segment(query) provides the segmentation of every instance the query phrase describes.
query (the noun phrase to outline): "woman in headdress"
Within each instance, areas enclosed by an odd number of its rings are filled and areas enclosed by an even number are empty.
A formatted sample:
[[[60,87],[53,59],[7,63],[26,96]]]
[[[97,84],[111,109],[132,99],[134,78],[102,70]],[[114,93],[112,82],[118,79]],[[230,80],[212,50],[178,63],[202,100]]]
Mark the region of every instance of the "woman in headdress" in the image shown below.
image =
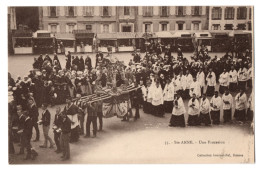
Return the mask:
[[[185,127],[185,120],[184,115],[186,112],[186,110],[182,99],[179,93],[177,93],[173,102],[174,107],[173,105],[172,115],[171,117],[169,126],[174,127]]]

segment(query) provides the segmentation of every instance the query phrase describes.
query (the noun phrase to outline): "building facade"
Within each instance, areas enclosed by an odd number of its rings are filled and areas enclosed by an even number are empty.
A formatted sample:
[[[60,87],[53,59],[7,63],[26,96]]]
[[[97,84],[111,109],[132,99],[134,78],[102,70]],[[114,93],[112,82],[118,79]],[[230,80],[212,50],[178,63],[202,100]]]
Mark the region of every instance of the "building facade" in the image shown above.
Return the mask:
[[[211,6],[209,10],[209,30],[252,30],[253,8],[254,7],[246,6]]]

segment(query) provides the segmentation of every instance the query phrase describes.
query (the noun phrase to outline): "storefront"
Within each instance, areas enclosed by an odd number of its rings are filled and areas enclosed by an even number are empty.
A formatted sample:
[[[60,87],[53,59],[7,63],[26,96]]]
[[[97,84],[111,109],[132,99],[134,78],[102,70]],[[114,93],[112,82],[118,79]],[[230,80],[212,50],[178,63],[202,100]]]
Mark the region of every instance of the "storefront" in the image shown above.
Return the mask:
[[[162,45],[162,49],[164,52],[165,48],[165,47],[170,46],[170,47],[174,46],[174,34],[170,32],[166,31],[161,31],[163,32],[157,32],[155,33],[158,38],[158,41],[160,41]]]
[[[22,31],[18,30],[14,32],[13,33],[12,42],[13,44],[14,54],[31,54],[33,53],[32,42],[32,32],[21,30]]]
[[[237,50],[242,52],[246,51],[246,49],[252,50],[252,35],[251,31],[236,30],[236,31],[229,32],[231,33],[229,35],[231,38],[232,36],[235,43],[236,48]]]
[[[116,52],[117,42],[117,37],[116,33],[100,33],[98,34],[97,35],[97,41],[98,47],[98,51],[107,52],[108,52],[107,47],[111,47],[112,48],[112,52]]]
[[[229,37],[228,32],[218,31],[212,31],[211,33],[212,37],[212,41],[211,43],[212,49],[211,47],[212,52],[226,52],[228,49],[231,43],[231,41]]]
[[[95,34],[86,30],[75,30],[74,33],[75,33],[76,43],[76,48],[77,52],[82,52],[80,53],[89,52],[93,52],[94,49],[95,51],[95,42],[94,40]]]
[[[33,53],[36,54],[51,54],[55,52],[56,52],[55,43],[55,38],[53,34],[52,34],[48,31],[42,30],[40,30],[33,33],[33,41],[32,39],[33,45]]]
[[[136,44],[137,34],[129,32],[118,32],[117,34],[117,38],[118,52],[131,52],[135,50],[136,46],[135,46]]]
[[[177,48],[181,48],[182,52],[192,52],[194,51],[193,40],[192,42],[192,37],[191,33],[187,32],[176,32],[174,33],[172,32],[174,40],[174,49],[172,50],[177,51]]]
[[[58,33],[55,35],[56,39],[56,45],[57,53],[61,53],[63,54],[68,52],[69,51],[73,53],[75,52],[75,38],[74,34],[68,33]]]
[[[199,52],[202,46],[207,47],[208,51],[212,51],[212,50],[211,46],[212,47],[211,43],[212,41],[212,37],[211,33],[207,32],[196,32],[198,33],[194,33],[194,38],[197,43],[198,47],[197,46]]]

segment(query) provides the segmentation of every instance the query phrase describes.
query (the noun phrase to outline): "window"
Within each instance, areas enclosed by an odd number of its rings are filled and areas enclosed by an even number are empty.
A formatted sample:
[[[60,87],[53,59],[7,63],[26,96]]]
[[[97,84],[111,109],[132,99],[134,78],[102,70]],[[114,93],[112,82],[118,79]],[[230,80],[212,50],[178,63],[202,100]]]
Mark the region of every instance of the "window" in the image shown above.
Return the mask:
[[[124,7],[124,15],[130,15],[130,7]]]
[[[68,26],[68,33],[73,33],[74,27],[76,25],[70,24]]]
[[[213,30],[220,30],[220,24],[213,24]]]
[[[109,7],[108,6],[104,6],[103,9],[103,16],[109,16]]]
[[[151,24],[145,24],[145,32],[151,32]]]
[[[108,24],[104,24],[103,27],[103,33],[109,33],[109,25]]]
[[[234,19],[234,8],[232,7],[229,7],[225,8],[225,19]]]
[[[214,7],[212,10],[212,19],[215,20],[220,20],[222,16],[222,9],[219,7]]]
[[[85,7],[85,15],[88,16],[93,16],[94,14],[94,7],[92,6],[89,6]]]
[[[196,15],[202,15],[202,7],[197,6],[193,6],[195,7],[192,7],[192,15],[198,16]]]
[[[145,7],[143,7],[143,16],[150,17],[153,15],[153,7],[149,6]]]
[[[92,31],[92,25],[86,25],[86,30],[88,31]]]
[[[163,17],[167,17],[168,15],[168,7],[166,6],[162,6],[161,9],[161,16]]]
[[[183,24],[178,24],[178,30],[183,30]]]
[[[184,14],[184,7],[183,6],[179,6],[178,8],[177,6],[177,15],[179,16],[183,16]]]
[[[225,24],[224,28],[225,26],[225,30],[233,30],[233,24]]]
[[[74,17],[74,7],[70,7],[72,6],[68,7],[68,13],[70,17]]]
[[[163,31],[167,31],[167,24],[161,24],[161,30]]]
[[[246,30],[246,24],[238,24],[237,26],[237,30]]]
[[[240,7],[238,8],[237,9],[237,19],[246,19],[247,15],[247,8],[245,7]]]
[[[252,30],[252,24],[250,23],[248,23],[248,30]]]
[[[50,32],[53,33],[57,33],[57,25],[52,24],[51,26],[50,24]]]
[[[56,17],[57,16],[56,11],[56,7],[50,7],[50,16],[52,17]]]
[[[193,23],[193,30],[199,30],[199,23]]]
[[[251,19],[252,11],[251,12],[252,8],[250,6],[249,11],[249,19]]]
[[[131,26],[122,26],[122,32],[131,32]]]

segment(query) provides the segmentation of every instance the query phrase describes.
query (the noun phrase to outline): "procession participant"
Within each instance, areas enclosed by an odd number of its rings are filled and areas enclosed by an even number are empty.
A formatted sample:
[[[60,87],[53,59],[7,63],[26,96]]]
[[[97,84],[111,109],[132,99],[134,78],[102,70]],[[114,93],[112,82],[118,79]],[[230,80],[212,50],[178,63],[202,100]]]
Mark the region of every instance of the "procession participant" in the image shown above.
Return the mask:
[[[24,148],[23,133],[25,120],[26,118],[23,113],[21,105],[18,105],[17,108],[17,114],[19,118],[18,119],[18,129],[17,133],[19,136],[19,141],[21,146],[20,147],[20,152],[17,154],[20,155],[24,154]]]
[[[40,121],[37,122],[41,125],[42,125],[44,137],[44,144],[39,146],[42,148],[47,148],[48,140],[50,143],[50,148],[53,148],[54,146],[54,144],[52,140],[49,136],[48,133],[49,133],[50,125],[51,115],[48,109],[47,108],[48,104],[44,103],[43,102],[42,108],[43,112],[42,113],[42,117]]]
[[[53,128],[54,136],[54,140],[57,148],[55,152],[58,153],[62,152],[61,147],[61,134],[60,130],[61,126],[62,118],[61,108],[59,107],[56,108],[56,113],[54,117]]]
[[[92,66],[91,59],[87,54],[87,56],[85,60],[85,65],[88,66],[89,70],[92,70]],[[102,58],[102,57],[101,56],[101,58]]]
[[[224,92],[227,88],[228,90],[229,82],[229,76],[228,71],[227,73],[225,67],[223,71],[220,75],[219,80],[220,85],[219,88],[219,92],[222,94],[224,94]]]
[[[200,108],[199,102],[196,98],[196,94],[194,93],[193,92],[192,97],[189,101],[188,104],[188,125],[191,126],[195,126],[199,125],[199,106]]]
[[[252,65],[250,62],[248,65],[249,70],[248,68],[247,73],[247,78],[248,76],[247,81],[247,86],[248,88],[252,88],[252,75],[253,77],[252,70]]]
[[[235,110],[234,117],[235,117],[237,121],[241,122],[245,122],[246,118],[246,114],[247,102],[247,97],[244,91],[244,89],[240,89],[240,91],[235,97]]]
[[[235,92],[237,89],[238,74],[233,65],[232,64],[231,69],[229,72],[229,80],[230,86],[229,84],[229,89],[231,92]]]
[[[233,98],[231,94],[230,94],[228,89],[226,89],[225,92],[222,97],[223,105],[223,113],[224,113],[223,115],[224,123],[229,122],[232,120],[232,112],[233,102]]]
[[[220,123],[220,109],[222,102],[222,101],[221,97],[218,96],[218,92],[216,91],[215,91],[214,95],[211,99],[210,102],[211,112],[210,110],[211,120],[213,121],[212,123],[216,125],[219,125]]]
[[[70,95],[70,97],[74,98],[75,96],[76,85],[75,83],[76,77],[76,73],[72,71],[71,75],[70,73],[66,73],[66,81]]]
[[[147,110],[148,108],[147,112],[148,114],[152,114],[153,109],[152,100],[152,92],[153,88],[151,88],[155,85],[153,84],[151,79],[148,79],[147,82]]]
[[[87,105],[88,115],[86,125],[86,134],[85,138],[89,138],[90,136],[90,126],[92,122],[93,130],[93,137],[91,138],[95,138],[97,133],[97,109],[98,111],[97,107],[98,107],[96,103],[97,102],[92,102],[88,103],[87,101]],[[93,100],[91,99],[93,98],[89,98],[89,101]]]
[[[245,66],[242,66],[238,71],[238,85],[240,89],[244,89],[245,91],[247,79],[248,75],[247,77],[247,72],[248,72]]]
[[[178,93],[181,97],[182,93],[181,88],[181,83],[179,75],[177,76],[176,74],[173,79],[174,81],[173,82],[175,87],[174,88],[176,93]]]
[[[67,97],[66,100],[66,106],[64,108],[63,112],[65,112],[68,117],[71,121],[71,131],[70,142],[77,142],[79,138],[79,129],[78,112],[78,107],[72,103],[72,99],[71,97]]]
[[[160,82],[161,88],[164,89],[165,88],[166,80],[165,75],[164,74],[160,74],[159,80]]]
[[[63,161],[66,160],[70,159],[70,146],[69,141],[70,143],[71,127],[71,121],[68,117],[65,112],[62,112],[61,115],[62,119],[61,124],[61,135],[60,139],[61,143],[61,147],[63,154],[61,157]]]
[[[54,56],[53,61],[55,61],[56,60],[59,68],[61,69],[61,66],[60,62],[56,53],[54,53]]]
[[[78,70],[83,72],[85,68],[83,56],[81,56],[79,60]]]
[[[85,115],[84,111],[85,105],[83,105],[82,101],[79,99],[81,99],[81,95],[79,94],[76,95],[77,100],[73,103],[78,107],[78,117],[80,130],[80,134],[84,134],[84,115]]]
[[[205,75],[201,67],[200,66],[199,71],[197,74],[196,78],[199,83],[201,90],[201,94],[205,93],[204,92],[205,82]]]
[[[203,94],[202,97],[200,104],[200,114],[199,119],[200,117],[200,123],[206,124],[204,125],[206,126],[211,125],[211,121],[209,113],[210,109],[210,103],[208,99],[206,98],[206,94]]]
[[[163,89],[164,105],[164,109],[166,113],[171,113],[172,111],[173,106],[174,94],[174,86],[170,79],[171,78],[167,78],[166,80],[166,84],[164,90]]]
[[[174,127],[185,127],[185,120],[184,115],[186,112],[186,110],[182,99],[180,95],[180,94],[176,93],[178,94],[175,94],[175,98],[173,102],[174,107],[173,105],[172,115],[171,117],[169,126]]]
[[[193,78],[189,71],[190,70],[186,70],[185,78],[186,76],[185,81],[186,88],[185,90],[183,85],[184,93],[184,98],[187,99],[189,97],[190,87],[193,81]]]
[[[27,154],[25,158],[23,159],[26,160],[31,159],[32,155],[31,157],[31,149],[32,147],[30,141],[31,141],[32,133],[32,127],[33,127],[31,118],[29,117],[29,113],[26,111],[24,111],[23,114],[25,117],[24,125],[23,129],[22,138],[23,143],[23,147],[25,147],[27,151]]]
[[[102,109],[103,105],[103,101],[101,100],[96,102],[97,108],[97,117],[99,121],[99,126],[98,131],[102,131],[103,129],[103,115],[102,111],[104,111]],[[100,95],[98,92],[97,97],[100,97]]]
[[[253,122],[254,116],[254,110],[253,112],[254,108],[254,105],[253,100],[252,93],[251,93],[248,99],[248,104],[247,117],[246,115],[247,121]]]
[[[144,113],[149,113],[147,112],[148,110],[147,106],[148,108],[147,99],[148,87],[144,85],[142,80],[141,79],[140,84],[142,92],[142,99],[143,109]]]
[[[155,86],[153,86],[151,90],[152,96],[151,94],[152,100],[153,110],[152,114],[156,115],[157,116],[163,117],[164,113],[163,104],[163,92],[158,79],[156,80],[155,81]]]
[[[206,78],[207,84],[207,90],[206,92],[207,96],[213,96],[215,90],[216,82],[216,76],[214,72],[212,71],[212,67],[211,69],[210,67],[209,72]]]
[[[29,106],[28,113],[29,111],[29,116],[31,119],[32,123],[32,127],[34,127],[36,132],[36,137],[34,141],[34,142],[39,141],[40,136],[39,132],[38,123],[37,124],[39,114],[38,109],[35,104],[33,100],[34,99],[30,99],[28,100],[29,104]]]
[[[43,59],[43,55],[41,53],[40,55],[37,60],[38,60],[39,64],[39,69],[41,69],[44,61]]]
[[[64,59],[66,60],[66,67],[64,67],[68,70],[72,69],[71,68],[71,62],[68,58]]]
[[[193,94],[195,94],[196,98],[200,98],[201,94],[201,91],[199,83],[196,79],[194,76],[193,81],[190,85],[190,92],[189,93],[190,97],[193,97]]]

